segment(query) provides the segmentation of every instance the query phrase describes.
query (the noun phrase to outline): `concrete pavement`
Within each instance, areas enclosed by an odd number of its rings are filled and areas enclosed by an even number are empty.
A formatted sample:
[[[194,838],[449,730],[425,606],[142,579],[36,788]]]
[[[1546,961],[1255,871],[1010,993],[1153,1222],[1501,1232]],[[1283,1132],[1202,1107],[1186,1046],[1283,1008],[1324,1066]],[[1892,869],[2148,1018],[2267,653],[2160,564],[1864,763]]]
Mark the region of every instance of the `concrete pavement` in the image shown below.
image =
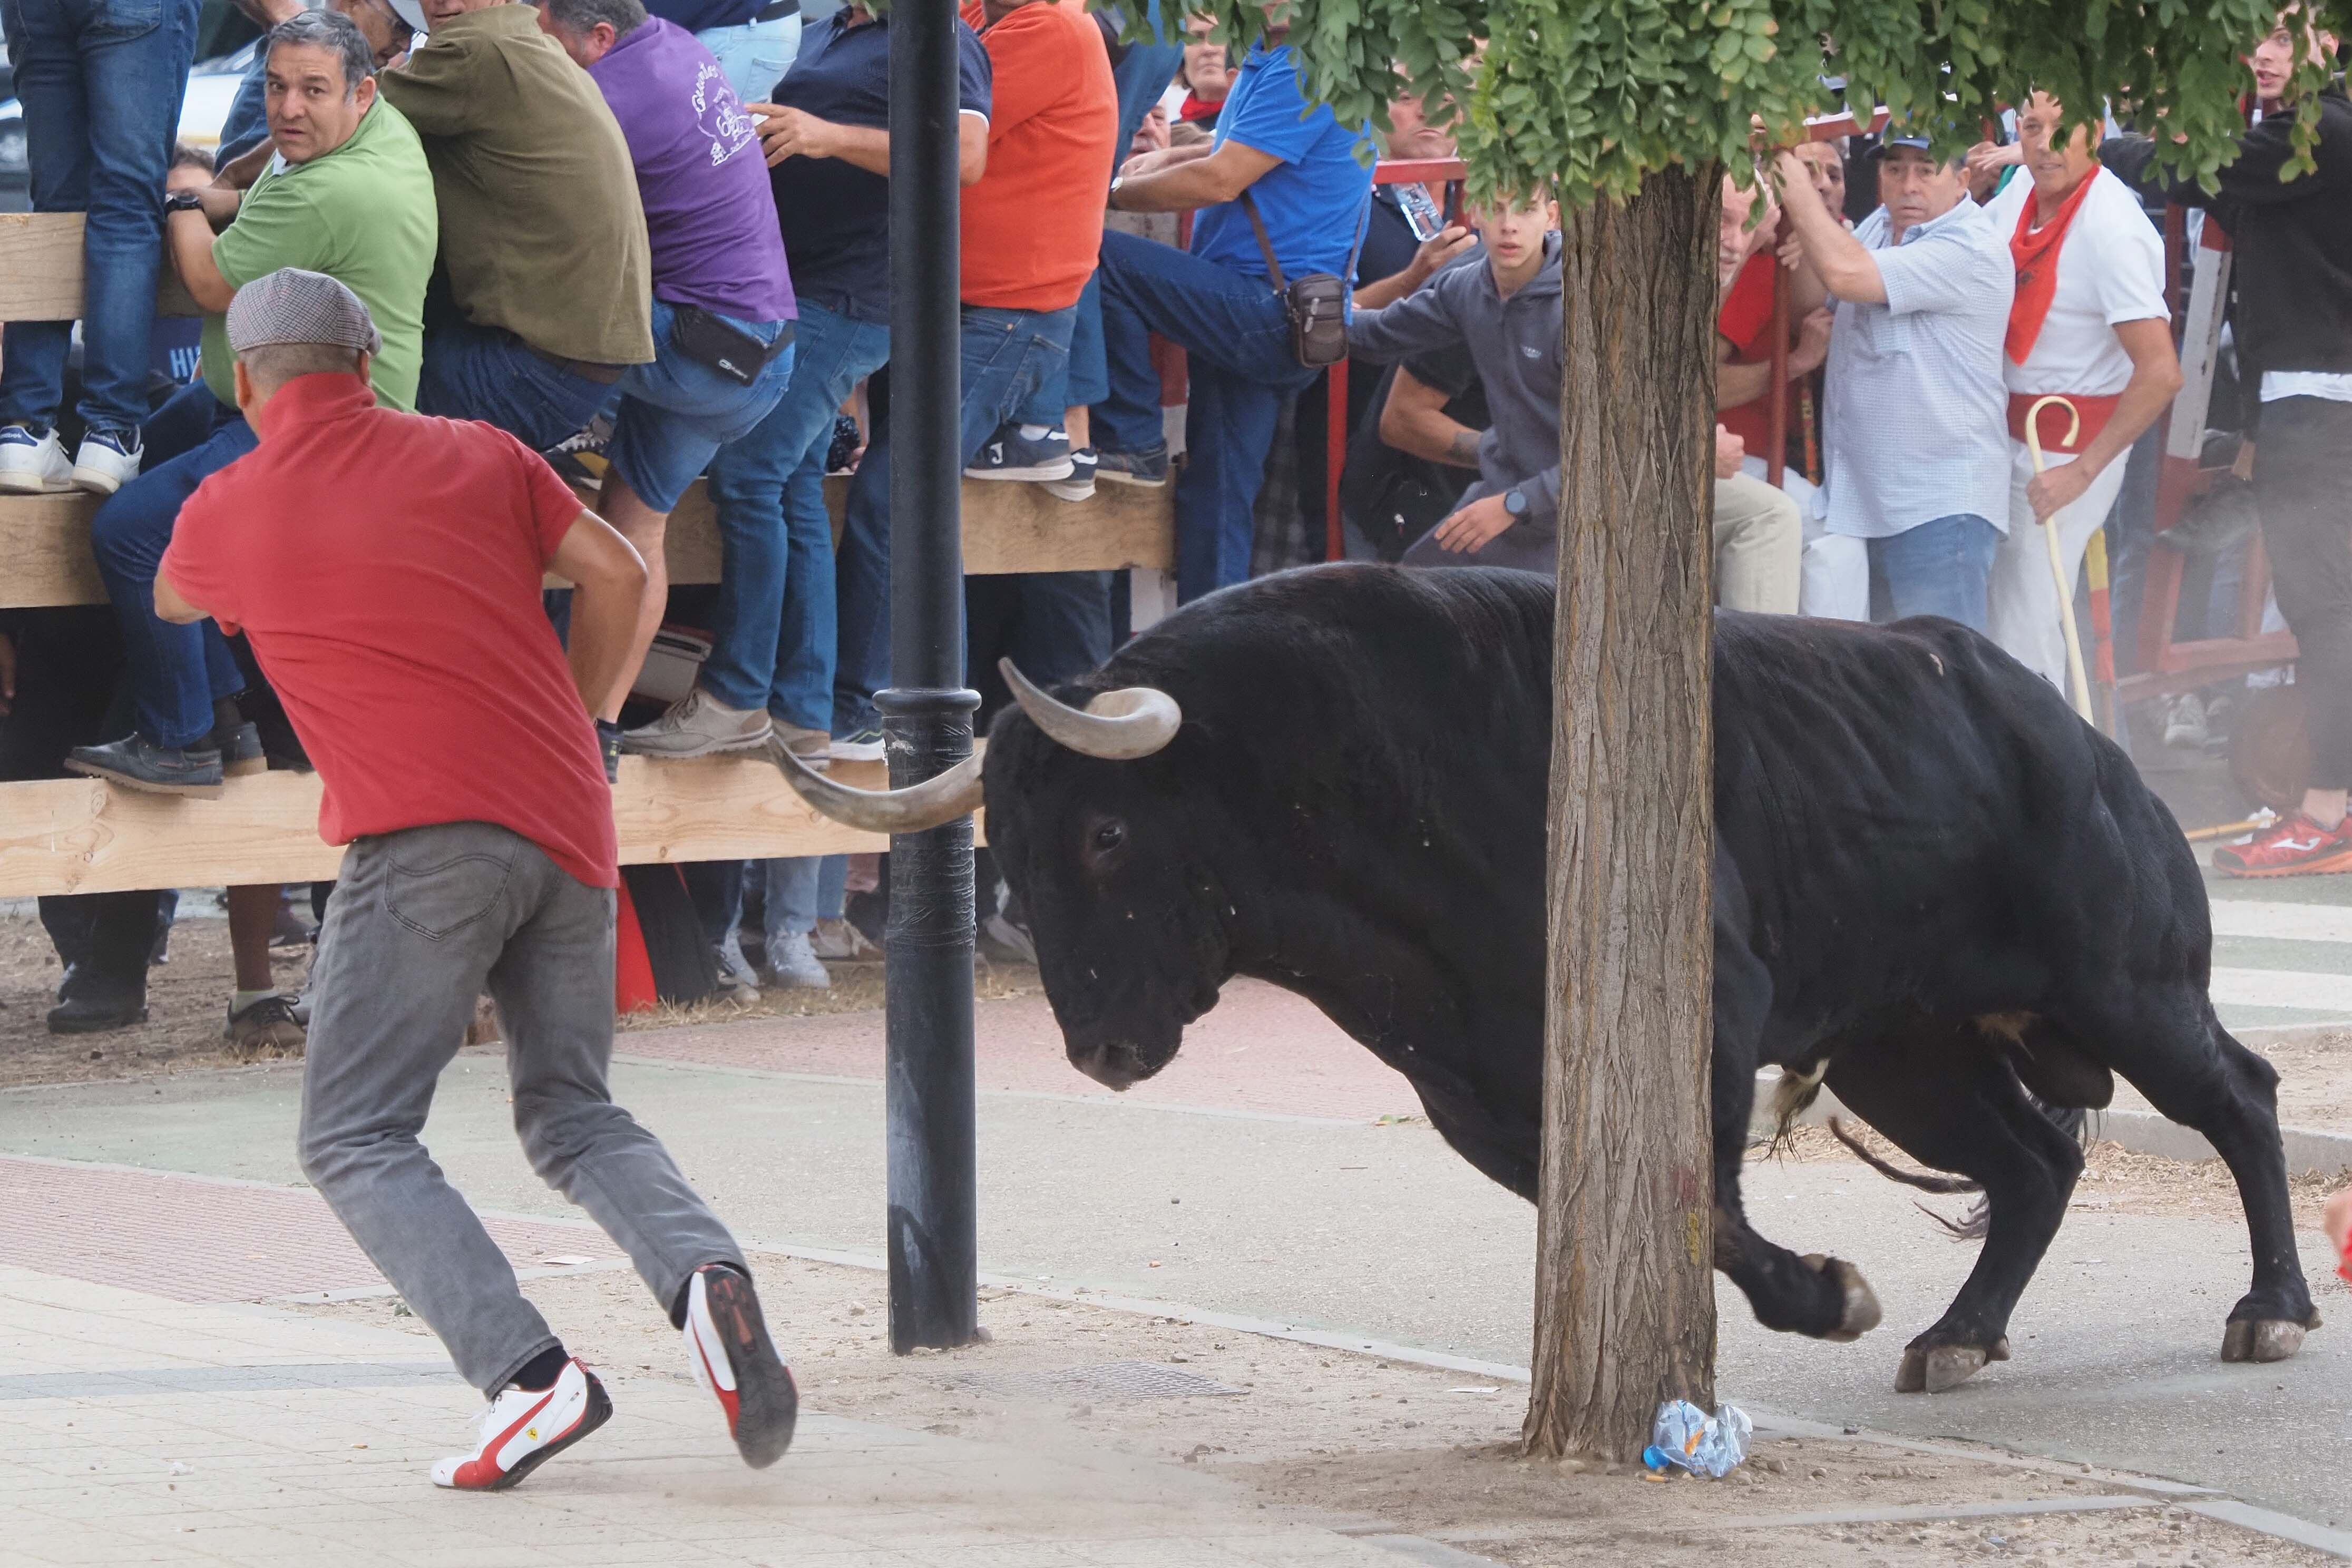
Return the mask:
[[[1474,1174],[1423,1125],[1376,1124],[1377,1106],[1411,1111],[1409,1090],[1300,1004],[1264,988],[1236,987],[1153,1089],[1160,1103],[1105,1096],[1066,1068],[1034,998],[984,1006],[981,1158],[983,1268],[1046,1289],[1092,1289],[1524,1365],[1531,1291],[1532,1211]],[[2246,1238],[2239,1223],[2077,1212],[2015,1320],[2016,1359],[1935,1400],[1890,1392],[1900,1343],[1937,1316],[1972,1260],[1914,1210],[1907,1193],[1842,1164],[1757,1167],[1748,1178],[1751,1213],[1776,1240],[1856,1259],[1885,1302],[1887,1325],[1855,1346],[1823,1345],[1761,1333],[1735,1292],[1722,1291],[1721,1385],[1727,1396],[1831,1424],[1857,1423],[1921,1437],[1966,1437],[2210,1485],[2326,1525],[2352,1526],[2344,1463],[2352,1406],[2352,1336],[2318,1332],[2297,1361],[2274,1368],[2224,1367],[2216,1358],[2224,1314],[2246,1279]],[[870,1256],[882,1237],[882,1148],[877,1018],[733,1026],[706,1051],[678,1035],[625,1037],[616,1092],[659,1133],[736,1228],[754,1242]],[[0,1094],[0,1152],[74,1165],[0,1165],[0,1194],[30,1190],[29,1168],[44,1172],[52,1207],[63,1183],[123,1179],[89,1162],[288,1186],[299,1183],[289,1145],[299,1073],[277,1067]],[[532,1226],[509,1245],[529,1249],[571,1216],[525,1167],[509,1129],[502,1060],[487,1051],[462,1056],[445,1079],[430,1139],[435,1155],[478,1204]],[[6,1250],[39,1214],[0,1212],[0,1262],[20,1261]],[[2310,1269],[2324,1302],[2344,1300],[2315,1260]],[[572,1229],[580,1254],[611,1253],[592,1232]],[[1286,1097],[1310,1114],[1262,1109]],[[110,1280],[152,1292],[157,1280]]]
[[[762,1473],[743,1469],[707,1396],[661,1377],[605,1374],[619,1412],[611,1424],[520,1490],[491,1499],[436,1490],[421,1476],[480,1408],[478,1397],[406,1334],[266,1308],[189,1304],[152,1294],[0,1267],[0,1561],[13,1564],[200,1563],[251,1568],[534,1568],[551,1562],[873,1568],[1000,1564],[1049,1568],[1399,1568],[1394,1551],[1282,1517],[1216,1478],[1095,1448],[1043,1454],[814,1414],[804,1417],[790,1461]]]

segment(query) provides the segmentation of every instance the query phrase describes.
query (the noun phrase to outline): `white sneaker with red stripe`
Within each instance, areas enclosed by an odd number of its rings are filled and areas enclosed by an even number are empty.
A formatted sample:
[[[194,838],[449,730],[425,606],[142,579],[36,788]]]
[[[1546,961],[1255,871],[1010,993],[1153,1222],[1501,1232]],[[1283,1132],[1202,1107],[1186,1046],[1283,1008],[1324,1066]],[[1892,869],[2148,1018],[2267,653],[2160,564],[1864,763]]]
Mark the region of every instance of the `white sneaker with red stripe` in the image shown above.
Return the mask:
[[[612,1404],[600,1381],[576,1358],[567,1361],[552,1385],[541,1391],[510,1387],[500,1393],[478,1419],[475,1451],[437,1460],[431,1475],[436,1485],[457,1490],[499,1490],[519,1484],[537,1467],[601,1427],[612,1416]]]
[[[764,1468],[775,1462],[790,1446],[796,1418],[797,1396],[792,1375],[773,1347],[751,1279],[729,1267],[707,1264],[690,1278],[683,1333],[689,1362],[698,1382],[719,1401],[743,1460],[753,1469]]]

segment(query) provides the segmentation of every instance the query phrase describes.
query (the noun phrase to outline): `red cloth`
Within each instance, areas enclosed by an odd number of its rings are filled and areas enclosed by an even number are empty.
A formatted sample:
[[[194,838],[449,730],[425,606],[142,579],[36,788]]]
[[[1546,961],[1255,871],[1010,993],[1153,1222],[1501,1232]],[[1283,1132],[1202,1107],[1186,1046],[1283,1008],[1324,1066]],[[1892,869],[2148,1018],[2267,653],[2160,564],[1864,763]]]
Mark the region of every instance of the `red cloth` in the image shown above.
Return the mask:
[[[2036,229],[2032,225],[2038,201],[2031,195],[2023,202],[2010,246],[2017,274],[2015,292],[2004,349],[2011,362],[2022,366],[2030,356],[2056,295],[2059,253],[2068,228],[2095,181],[2097,170],[2095,164],[2092,177],[2082,181],[2050,222]]]
[[[1747,365],[1769,361],[1771,350],[1770,334],[1777,258],[1769,246],[1748,259],[1727,290],[1718,314],[1717,333],[1732,350],[1728,363]],[[1769,391],[1747,403],[1718,411],[1717,420],[1727,432],[1742,439],[1749,455],[1769,460]]]
[[[980,0],[972,0],[961,14],[981,37],[992,68],[986,170],[961,199],[961,298],[967,305],[1050,312],[1074,306],[1097,267],[1103,225],[1102,171],[1114,167],[1118,114],[1118,93],[1100,30],[1076,0],[1030,0],[991,26]]]
[[[2078,454],[2093,441],[2116,413],[2122,394],[2063,394],[2080,413],[2080,427],[2071,442],[2065,439],[2071,422],[2063,406],[2053,402],[2042,409],[2038,422],[2043,453]],[[2009,430],[2012,438],[2021,443],[2026,440],[2027,416],[2033,405],[2049,393],[2011,393],[2007,408]]]
[[[531,841],[583,883],[611,887],[618,882],[614,815],[593,727],[541,602],[541,573],[583,507],[542,459],[495,427],[382,410],[356,375],[314,374],[287,382],[260,412],[258,450],[207,478],[182,508],[159,574],[229,631],[243,627],[323,782],[320,832],[331,843],[415,827],[472,821],[499,824]]]
[[[1223,99],[1213,102],[1204,101],[1196,93],[1189,91],[1180,109],[1178,117],[1181,121],[1204,125],[1213,125],[1223,107]]]

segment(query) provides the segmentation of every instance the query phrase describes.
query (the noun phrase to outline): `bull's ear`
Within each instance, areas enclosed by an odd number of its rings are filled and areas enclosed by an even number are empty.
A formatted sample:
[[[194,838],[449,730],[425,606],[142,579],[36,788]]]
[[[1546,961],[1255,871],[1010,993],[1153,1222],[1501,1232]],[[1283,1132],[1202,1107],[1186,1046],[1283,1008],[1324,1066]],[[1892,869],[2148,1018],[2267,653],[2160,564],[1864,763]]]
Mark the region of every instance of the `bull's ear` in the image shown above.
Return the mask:
[[[1137,759],[1158,753],[1173,739],[1182,723],[1181,710],[1172,696],[1151,686],[1132,686],[1099,693],[1081,710],[1061,702],[1030,682],[1007,657],[999,660],[999,668],[1021,709],[1042,731],[1060,744],[1087,756],[1113,760]]]
[[[926,782],[898,789],[864,790],[837,783],[784,747],[785,777],[796,792],[823,816],[863,831],[888,834],[918,832],[934,828],[977,810],[982,805],[983,753],[977,753]]]

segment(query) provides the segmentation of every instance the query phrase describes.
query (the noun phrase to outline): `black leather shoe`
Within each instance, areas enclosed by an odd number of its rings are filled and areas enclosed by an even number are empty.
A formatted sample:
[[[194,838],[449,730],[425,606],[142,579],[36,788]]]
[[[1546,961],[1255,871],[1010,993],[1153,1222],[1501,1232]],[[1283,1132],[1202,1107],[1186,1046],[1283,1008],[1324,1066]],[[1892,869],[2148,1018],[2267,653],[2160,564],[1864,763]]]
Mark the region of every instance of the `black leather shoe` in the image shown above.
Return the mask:
[[[223,792],[224,771],[218,749],[171,748],[155,744],[140,733],[101,746],[75,747],[63,764],[68,770],[143,791],[217,799]]]
[[[47,1013],[47,1028],[52,1034],[69,1035],[111,1031],[145,1022],[149,1015],[142,997],[80,997],[64,1000]]]

